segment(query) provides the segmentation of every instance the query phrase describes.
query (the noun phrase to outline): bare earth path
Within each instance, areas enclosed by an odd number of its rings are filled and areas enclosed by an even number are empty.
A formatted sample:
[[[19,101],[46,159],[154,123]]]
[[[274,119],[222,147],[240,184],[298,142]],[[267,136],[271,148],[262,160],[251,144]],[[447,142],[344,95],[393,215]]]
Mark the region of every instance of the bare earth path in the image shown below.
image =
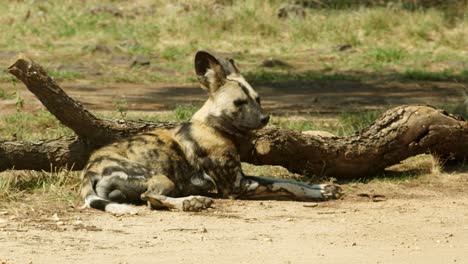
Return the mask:
[[[433,82],[405,82],[377,81],[369,82],[331,81],[294,81],[286,80],[270,84],[254,84],[255,88],[262,97],[262,104],[266,110],[277,115],[294,112],[311,113],[328,113],[335,114],[347,111],[368,110],[384,110],[398,105],[409,104],[428,104],[436,106],[459,103],[465,99],[463,95],[467,88],[465,83]],[[128,111],[156,111],[172,109],[178,104],[191,104],[200,105],[206,100],[207,96],[196,84],[171,84],[163,83],[141,84],[110,83],[102,84],[93,84],[86,80],[80,80],[70,83],[60,83],[66,92],[92,110],[108,110],[115,111],[115,103],[124,98],[128,104]],[[14,94],[17,90],[25,101],[24,110],[33,111],[44,106],[22,85],[13,86],[8,83],[0,83],[0,88],[4,89],[8,94]],[[7,100],[0,100],[0,114],[5,114],[15,110],[15,98]]]
[[[91,210],[81,210],[61,204],[56,208],[32,201],[30,206],[24,206],[3,212],[0,216],[0,259],[8,263],[57,263],[62,261],[68,263],[395,263],[468,263],[468,211],[467,174],[461,183],[449,182],[447,186],[416,187],[371,185],[360,184],[357,188],[348,185],[348,194],[344,200],[316,204],[312,203],[274,201],[242,201],[216,200],[216,208],[200,213],[189,213],[162,211],[149,211],[143,206],[138,216],[115,216]],[[386,197],[375,202],[365,196],[376,191]]]

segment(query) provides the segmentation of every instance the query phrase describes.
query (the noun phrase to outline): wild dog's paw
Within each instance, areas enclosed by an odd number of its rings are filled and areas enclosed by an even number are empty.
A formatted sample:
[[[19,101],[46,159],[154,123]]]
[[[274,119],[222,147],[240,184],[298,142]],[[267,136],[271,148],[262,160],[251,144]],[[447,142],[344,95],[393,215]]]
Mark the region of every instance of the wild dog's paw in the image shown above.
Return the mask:
[[[332,199],[338,199],[342,197],[343,195],[342,189],[339,185],[331,184],[321,184],[321,191],[323,199],[327,200]]]
[[[183,202],[182,205],[182,210],[185,211],[190,211],[194,212],[203,210],[209,208],[213,203],[213,199],[207,197],[199,196],[188,196],[190,197],[185,197]]]

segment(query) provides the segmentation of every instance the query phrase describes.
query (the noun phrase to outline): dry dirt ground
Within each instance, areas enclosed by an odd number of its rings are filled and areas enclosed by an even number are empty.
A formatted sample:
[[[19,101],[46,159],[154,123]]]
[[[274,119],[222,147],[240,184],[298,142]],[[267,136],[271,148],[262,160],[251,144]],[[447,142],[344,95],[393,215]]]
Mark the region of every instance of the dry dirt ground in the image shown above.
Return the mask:
[[[142,206],[140,214],[131,216],[115,216],[90,209],[80,210],[77,205],[68,205],[61,203],[46,205],[40,202],[40,197],[29,197],[17,206],[0,213],[0,256],[4,263],[57,263],[61,261],[68,263],[319,263],[468,263],[468,173],[456,181],[447,180],[438,186],[419,186],[384,184],[348,184],[344,186],[348,193],[343,200],[318,203],[271,201],[216,200],[215,208],[199,213],[189,213],[169,211],[151,211]]]
[[[262,105],[268,111],[277,115],[282,115],[291,113],[334,114],[348,111],[377,110],[383,110],[403,104],[427,104],[438,106],[459,103],[464,100],[464,94],[468,88],[465,83],[447,82],[400,82],[377,79],[369,82],[335,81],[294,81],[288,80],[275,82],[274,84],[254,84],[254,87],[262,97]],[[115,110],[115,103],[124,98],[128,104],[128,110],[135,111],[158,111],[172,109],[179,104],[188,104],[201,105],[207,98],[206,93],[195,84],[181,84],[171,85],[164,83],[138,84],[115,83],[105,84],[96,84],[86,80],[78,80],[71,82],[60,83],[61,87],[72,97],[80,102],[88,108],[94,110]],[[24,111],[34,111],[42,107],[39,101],[21,84],[0,83],[0,87],[10,94],[20,91],[20,96],[24,99]],[[0,100],[0,114],[15,110],[15,98]]]
[[[150,211],[143,206],[138,216],[115,216],[92,210],[79,210],[80,205],[46,201],[39,195],[30,195],[0,211],[0,260],[4,263],[140,263],[387,263],[468,263],[468,173],[459,173],[454,177],[447,173],[443,180],[430,183],[393,183],[343,184],[346,194],[342,200],[318,203],[310,203],[275,201],[243,201],[217,200],[213,209],[198,213],[189,213],[165,211]],[[366,108],[373,109],[408,103],[432,103],[459,98],[460,84],[430,83],[394,84],[390,83],[356,84],[332,82],[325,85],[318,83],[277,84],[269,86],[257,86],[268,108],[278,112],[297,110],[335,112],[347,107]],[[166,109],[180,102],[202,101],[206,97],[200,89],[189,85],[174,87],[151,85],[91,85],[85,82],[63,85],[66,91],[92,109],[111,109],[116,96],[125,95],[129,102],[129,109],[149,111],[156,109]],[[29,92],[21,90],[26,102],[26,110],[32,111],[40,106]],[[4,100],[0,107],[1,112],[14,111],[14,101]]]

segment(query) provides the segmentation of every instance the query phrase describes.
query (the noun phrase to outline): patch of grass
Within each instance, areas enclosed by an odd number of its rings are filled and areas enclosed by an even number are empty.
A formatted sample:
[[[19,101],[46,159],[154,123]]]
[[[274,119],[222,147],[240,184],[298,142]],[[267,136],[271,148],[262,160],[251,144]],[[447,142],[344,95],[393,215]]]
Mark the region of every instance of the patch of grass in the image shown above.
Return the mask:
[[[192,51],[192,48],[173,46],[168,46],[162,51],[161,55],[164,59],[171,60],[183,59],[189,56],[189,55]]]
[[[14,93],[10,93],[1,88],[0,89],[0,99],[13,99],[15,98],[15,94]]]
[[[176,109],[174,109],[173,113],[175,121],[179,121],[177,122],[184,121],[189,121],[189,120],[200,107],[199,106],[189,105],[184,105],[180,106],[177,106]]]
[[[387,168],[383,173],[366,179],[367,182],[376,182],[399,183],[405,183],[409,185],[415,185],[431,183],[441,181],[443,181],[445,176],[449,175],[443,171],[444,163],[445,162],[433,155],[427,154],[422,154],[420,155],[414,156],[402,161],[400,164],[396,164]],[[459,168],[463,171],[462,167]]]
[[[326,70],[322,72],[309,71],[305,72],[284,72],[278,71],[261,70],[257,71],[252,71],[244,73],[244,77],[252,83],[266,83],[270,82],[293,81],[341,81],[345,80],[350,81],[359,81],[361,80],[359,76],[350,75],[330,72]]]
[[[84,78],[87,76],[83,73],[78,71],[72,70],[59,70],[49,69],[48,72],[48,74],[56,80],[58,81],[62,81],[80,79]]]
[[[302,132],[302,131],[315,130],[322,130],[322,128],[314,123],[312,120],[298,120],[278,119],[274,119],[269,123],[276,126],[277,126],[294,130]]]
[[[201,105],[193,104],[187,105],[178,105],[174,110],[170,111],[164,111],[153,113],[145,113],[131,112],[127,113],[125,118],[129,120],[144,120],[152,122],[182,122],[189,121],[193,114],[200,109]],[[101,116],[108,118],[116,118],[115,113],[109,113],[101,114],[97,113]],[[117,118],[120,116],[118,114]]]
[[[328,0],[320,1],[308,0],[300,1],[314,8],[324,8],[343,9],[369,7],[383,7],[387,6],[407,9],[408,10],[416,10],[424,8],[439,8],[444,9],[457,8],[462,8],[467,5],[462,1],[455,1],[420,0],[401,0],[397,1],[393,0],[382,0],[378,1],[372,0]]]
[[[155,72],[151,72],[146,75],[146,78],[151,82],[160,82],[165,81],[165,76],[162,75],[162,74]],[[190,80],[190,82],[195,82],[195,78],[194,80]]]
[[[75,1],[30,3],[31,2],[0,3],[0,30],[2,34],[0,49],[9,55],[18,52],[32,54],[40,63],[59,62],[70,65],[83,63],[91,69],[94,65],[102,65],[104,74],[85,77],[99,80],[136,83],[159,81],[174,81],[174,73],[168,71],[156,76],[149,74],[123,74],[129,71],[128,64],[121,61],[138,54],[156,58],[159,67],[185,71],[185,65],[192,67],[192,56],[197,49],[204,49],[234,54],[240,65],[260,64],[263,59],[279,55],[283,58],[291,57],[304,59],[309,68],[318,69],[325,61],[333,68],[333,72],[312,74],[304,73],[304,69],[291,78],[299,79],[306,78],[329,80],[347,78],[355,79],[337,72],[370,70],[385,74],[383,64],[388,64],[401,70],[401,66],[418,69],[424,67],[424,60],[414,60],[413,50],[421,54],[454,54],[458,58],[465,58],[468,44],[466,9],[450,4],[425,9],[426,1],[377,1],[320,1],[323,5],[312,11],[308,10],[305,18],[290,17],[283,19],[277,18],[276,11],[284,1],[277,0],[267,1],[243,0],[225,4],[212,5],[212,1],[204,0],[192,2],[162,0],[155,4],[145,1],[136,3],[121,1],[104,1],[90,0],[79,4]],[[83,73],[71,70],[53,73],[55,79],[70,80],[83,78]],[[111,11],[95,11],[97,6],[109,5],[118,9],[120,14],[116,15]],[[351,51],[341,52],[331,51],[333,47],[344,44],[352,45]],[[97,56],[92,47],[98,44],[107,47],[106,52]],[[260,79],[269,80],[271,76],[256,67]],[[10,76],[0,73],[0,81],[11,80]],[[176,76],[175,81],[187,81],[185,74],[182,79]],[[403,2],[424,8],[410,8]],[[332,53],[334,58],[320,58]],[[461,67],[451,66],[455,71]]]
[[[300,132],[312,130],[312,131],[316,130],[329,132],[334,135],[339,136],[349,136],[354,134],[371,125],[377,118],[381,116],[382,112],[376,111],[366,111],[362,112],[353,113],[345,112],[339,114],[336,120],[318,120],[313,118],[283,117],[273,117],[270,124],[295,130]]]
[[[365,112],[353,113],[342,113],[338,116],[339,124],[335,133],[340,136],[348,136],[354,134],[371,125],[377,118],[381,116],[382,112],[376,111],[363,111]]]
[[[468,98],[467,94],[463,94],[463,98],[460,100],[456,102],[451,102],[453,103],[446,102],[438,107],[452,114],[458,115],[460,116],[466,120],[468,120]]]
[[[456,72],[452,69],[448,69],[441,71],[434,71],[415,69],[409,69],[402,73],[403,78],[408,80],[427,81],[443,81],[460,82],[464,82],[468,81],[468,70],[463,70],[460,72]]]
[[[284,128],[288,128],[299,132],[310,131],[326,131],[331,133],[335,133],[337,123],[333,120],[323,119],[319,119],[311,117],[301,116],[273,116],[269,124]]]
[[[153,52],[152,48],[141,44],[137,42],[135,43],[127,46],[127,53],[131,54],[132,55],[149,55]]]
[[[34,193],[38,192],[43,193],[47,193],[48,197],[54,200],[58,200],[73,201],[78,199],[78,192],[80,181],[79,172],[73,172],[67,169],[61,169],[50,172],[22,171],[7,171],[0,173],[0,200],[5,201],[10,201],[23,198],[23,193]]]
[[[384,48],[380,47],[382,48],[378,48],[368,51],[368,56],[372,58],[375,61],[379,63],[388,63],[397,62],[401,60],[407,53],[405,50],[397,48],[392,47],[388,47]]]
[[[119,113],[120,117],[120,118],[124,119],[126,117],[128,110],[128,103],[125,97],[121,97],[114,103],[114,107],[117,112]]]
[[[129,120],[143,120],[153,122],[174,122],[174,115],[172,111],[166,111],[164,112],[153,113],[149,114],[145,113],[144,114],[140,113],[130,112],[126,115],[126,119]],[[110,118],[115,118],[115,116],[111,115],[102,115],[102,116]]]
[[[7,116],[2,117],[0,121],[0,138],[12,138],[18,140],[35,141],[33,140],[52,139],[64,136],[68,136],[73,135],[72,130],[60,124],[60,122],[51,114],[47,111],[41,110],[34,113],[31,113],[19,111]]]
[[[18,80],[12,75],[7,73],[0,70],[0,82],[15,82]]]
[[[442,174],[441,169],[441,164],[439,160],[433,156],[428,154],[423,154],[408,158],[400,163],[387,168],[381,173],[364,178],[354,179],[349,183],[382,184],[418,184],[429,177]]]

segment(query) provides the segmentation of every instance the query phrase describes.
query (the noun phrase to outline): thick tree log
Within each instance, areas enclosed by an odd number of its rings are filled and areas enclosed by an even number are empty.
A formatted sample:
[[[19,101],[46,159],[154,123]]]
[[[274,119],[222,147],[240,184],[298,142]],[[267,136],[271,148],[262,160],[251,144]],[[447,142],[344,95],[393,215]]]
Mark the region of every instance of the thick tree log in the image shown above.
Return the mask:
[[[8,169],[48,171],[58,168],[80,169],[84,167],[95,145],[90,145],[87,142],[76,137],[60,138],[55,140],[51,140],[36,142],[0,142],[0,172]]]
[[[354,136],[344,138],[336,137],[324,137],[303,134],[287,129],[268,127],[252,134],[250,138],[238,139],[242,161],[259,165],[280,165],[293,172],[332,176],[338,179],[371,175],[408,157],[423,153],[431,153],[460,160],[466,159],[468,154],[468,126],[466,121],[437,109],[427,106],[401,106],[388,111],[372,125]],[[127,136],[159,127],[174,127],[175,123],[153,123],[134,121],[116,121],[98,118],[84,108],[64,92],[53,79],[49,77],[42,67],[28,59],[21,58],[9,68],[9,72],[19,78],[62,123],[74,130],[79,137],[53,140],[38,143],[18,142],[0,142],[0,170],[17,169],[48,170],[52,168],[65,166],[69,168],[81,169],[92,151],[102,145]]]
[[[303,173],[322,174],[335,177],[339,179],[351,177],[361,177],[375,174],[394,164],[414,155],[425,153],[430,153],[447,158],[462,161],[468,157],[468,126],[466,121],[440,110],[427,106],[401,106],[389,110],[380,117],[374,124],[355,135],[348,138],[311,136],[288,130],[271,127],[257,132],[253,140],[253,149],[245,149],[242,156],[244,160],[260,165],[268,164],[273,165],[280,165],[295,173]]]

